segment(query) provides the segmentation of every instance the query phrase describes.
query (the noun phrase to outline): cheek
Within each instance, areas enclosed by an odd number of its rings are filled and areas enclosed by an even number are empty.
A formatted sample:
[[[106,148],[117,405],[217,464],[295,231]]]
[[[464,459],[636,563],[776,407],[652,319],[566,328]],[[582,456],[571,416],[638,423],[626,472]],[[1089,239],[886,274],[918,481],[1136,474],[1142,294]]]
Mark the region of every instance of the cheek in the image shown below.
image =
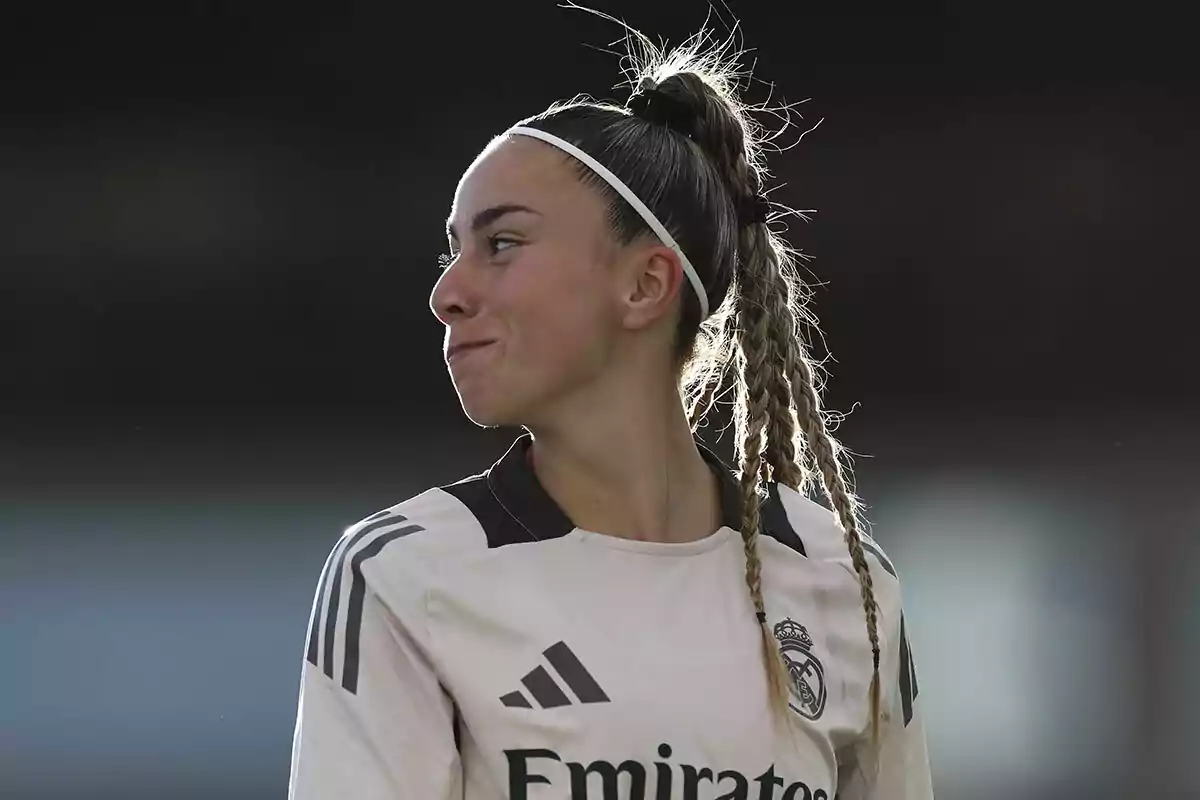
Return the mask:
[[[522,349],[529,355],[529,366],[542,365],[549,370],[570,372],[582,369],[591,369],[597,366],[605,350],[603,328],[593,308],[583,303],[566,303],[547,308],[527,321],[521,336]]]
[[[525,301],[513,320],[522,366],[539,372],[574,373],[596,369],[600,365],[607,350],[608,328],[600,294],[602,289],[593,281],[559,279],[543,282],[524,293]]]

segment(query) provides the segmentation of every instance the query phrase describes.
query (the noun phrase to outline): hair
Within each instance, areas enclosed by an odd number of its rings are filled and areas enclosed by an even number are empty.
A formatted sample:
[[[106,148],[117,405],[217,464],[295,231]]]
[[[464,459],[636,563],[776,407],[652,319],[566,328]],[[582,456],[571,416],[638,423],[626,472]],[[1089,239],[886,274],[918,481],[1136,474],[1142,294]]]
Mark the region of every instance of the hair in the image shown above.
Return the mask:
[[[694,431],[714,405],[732,370],[736,388],[733,418],[738,447],[746,585],[761,627],[761,644],[773,711],[786,716],[790,678],[764,610],[759,533],[765,485],[770,480],[807,494],[817,482],[839,521],[859,583],[874,665],[869,694],[871,740],[878,742],[880,699],[878,609],[860,535],[860,508],[841,446],[831,434],[834,418],[821,407],[821,370],[804,338],[804,330],[817,332],[817,321],[808,306],[812,293],[795,268],[802,257],[771,227],[787,212],[775,205],[769,221],[748,221],[738,212],[763,193],[768,174],[763,151],[774,144],[751,114],[772,109],[744,104],[738,97],[743,74],[727,41],[715,45],[704,31],[668,52],[616,19],[594,12],[626,28],[630,54],[625,71],[632,87],[650,87],[690,113],[690,130],[684,131],[637,116],[624,107],[579,96],[520,122],[563,139],[584,150],[620,178],[660,220],[690,259],[705,286],[712,315],[701,321],[698,300],[685,285],[674,353],[688,415]],[[581,178],[608,199],[607,218],[615,238],[623,244],[653,234],[638,213],[587,166],[573,160]]]

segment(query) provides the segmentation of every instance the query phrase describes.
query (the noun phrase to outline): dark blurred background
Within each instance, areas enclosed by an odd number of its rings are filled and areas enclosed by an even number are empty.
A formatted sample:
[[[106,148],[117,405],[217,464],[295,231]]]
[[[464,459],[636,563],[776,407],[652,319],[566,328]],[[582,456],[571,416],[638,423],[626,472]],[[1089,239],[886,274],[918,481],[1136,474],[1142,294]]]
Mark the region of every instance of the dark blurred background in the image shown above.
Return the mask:
[[[515,432],[477,430],[463,419],[440,359],[440,328],[426,307],[455,180],[489,138],[522,117],[579,92],[619,98],[614,26],[545,1],[470,5],[188,3],[147,8],[27,6],[9,10],[0,31],[0,514],[4,640],[0,796],[17,799],[284,797],[306,619],[321,561],[344,526],[427,487],[478,471],[501,454]],[[821,283],[814,302],[833,355],[827,405],[850,413],[838,432],[852,450],[875,534],[903,574],[939,798],[1199,797],[1200,466],[1195,194],[1200,127],[1185,22],[1146,9],[952,2],[937,4],[734,3],[759,76],[818,129],[773,162],[785,203],[817,212],[791,232]],[[706,20],[702,2],[595,2],[653,35],[677,42]]]

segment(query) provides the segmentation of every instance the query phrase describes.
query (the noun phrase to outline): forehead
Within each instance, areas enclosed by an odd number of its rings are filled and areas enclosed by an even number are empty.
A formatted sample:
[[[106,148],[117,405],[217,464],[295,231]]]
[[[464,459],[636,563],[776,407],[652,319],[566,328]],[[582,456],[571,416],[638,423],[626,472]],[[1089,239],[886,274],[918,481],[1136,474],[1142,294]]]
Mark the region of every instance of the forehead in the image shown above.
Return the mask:
[[[582,203],[589,206],[601,204],[598,195],[580,181],[576,167],[570,157],[550,145],[528,137],[516,135],[498,139],[486,148],[465,172],[458,185],[454,200],[454,215],[470,215],[488,207],[511,203],[527,205],[543,213],[568,211]]]

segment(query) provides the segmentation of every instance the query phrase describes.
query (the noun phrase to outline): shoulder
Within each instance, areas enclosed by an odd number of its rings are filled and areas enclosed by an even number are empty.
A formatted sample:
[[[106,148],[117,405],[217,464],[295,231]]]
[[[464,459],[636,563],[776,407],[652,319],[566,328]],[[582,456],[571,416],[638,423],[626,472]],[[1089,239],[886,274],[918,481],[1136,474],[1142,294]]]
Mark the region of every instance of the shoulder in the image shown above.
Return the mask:
[[[802,544],[802,552],[809,560],[830,566],[843,568],[851,573],[855,572],[843,529],[832,511],[786,486],[773,486],[771,500],[777,495],[776,502],[783,513],[793,542],[792,549]],[[875,584],[887,587],[899,584],[898,570],[882,546],[866,532],[859,530],[859,538]],[[769,531],[773,538],[782,539],[779,535]]]
[[[343,530],[330,554],[344,572],[360,573],[373,588],[412,588],[424,583],[438,567],[487,548],[487,538],[478,519],[470,508],[443,487],[433,487],[364,518]]]
[[[565,535],[574,527],[538,484],[526,460],[530,437],[519,437],[499,460],[484,471],[447,485],[432,488],[368,516],[346,529],[332,551],[330,571],[342,570],[364,575],[367,583],[382,590],[390,587],[395,596],[410,595],[452,566],[492,550],[510,545],[538,543]]]
[[[482,537],[470,516],[453,497],[435,487],[372,514],[345,528],[330,550],[320,577],[314,612],[314,626],[322,613],[330,617],[330,625],[335,625],[341,604],[361,608],[368,594],[378,597],[395,615],[402,617],[423,606],[422,600],[437,563],[479,548]]]
[[[424,598],[432,568],[437,560],[476,548],[481,537],[471,526],[470,515],[457,508],[454,498],[433,488],[368,516],[345,528],[330,550],[319,579],[310,619],[305,660],[333,678],[338,660],[339,648],[343,648],[342,663],[347,687],[355,685],[359,641],[366,622],[381,606],[405,629],[417,634],[423,627]]]
[[[803,554],[811,560],[850,563],[850,553],[846,546],[846,535],[833,512],[789,487],[773,485],[768,506],[773,499],[785,514],[788,527],[792,532],[793,539],[803,546]],[[860,529],[858,536],[873,573],[878,571],[893,579],[898,579],[895,566],[878,542]]]
[[[836,587],[840,605],[861,609],[861,585],[841,525],[832,511],[789,488],[780,486],[778,490],[779,504],[784,511],[796,539],[803,542],[806,556],[810,566],[824,574],[823,585]],[[880,638],[885,647],[900,642],[904,637],[903,607],[900,574],[891,558],[874,538],[860,529],[859,538],[872,580],[873,593],[880,617]]]

